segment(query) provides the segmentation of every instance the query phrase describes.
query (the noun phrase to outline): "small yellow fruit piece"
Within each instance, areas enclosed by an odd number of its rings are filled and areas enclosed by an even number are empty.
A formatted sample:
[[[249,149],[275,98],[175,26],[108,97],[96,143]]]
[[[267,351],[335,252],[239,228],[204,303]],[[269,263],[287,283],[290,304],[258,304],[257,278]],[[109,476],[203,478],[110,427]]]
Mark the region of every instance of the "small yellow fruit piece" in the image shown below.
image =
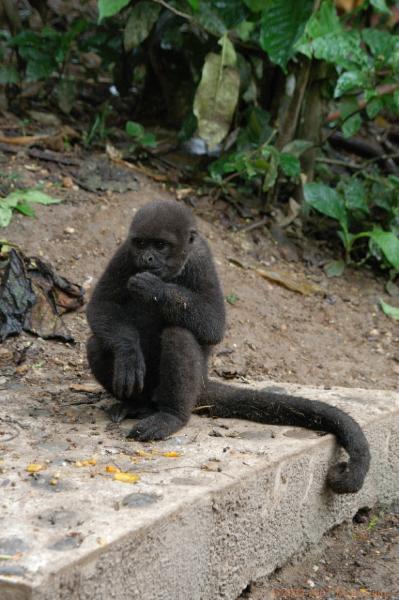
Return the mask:
[[[113,465],[108,465],[105,467],[105,471],[108,473],[120,473],[120,469],[117,467]]]
[[[176,458],[181,456],[181,453],[176,451],[168,451],[170,452],[166,452],[162,453],[162,456],[169,458]]]
[[[26,467],[26,471],[30,473],[34,473],[38,472],[43,469],[43,465],[36,463],[31,463]]]
[[[50,485],[55,486],[59,483],[59,482],[58,478],[53,478],[52,480],[51,478]]]
[[[139,476],[133,473],[123,472],[118,472],[120,473],[115,473],[113,479],[117,481],[128,483],[136,483],[140,480]]]

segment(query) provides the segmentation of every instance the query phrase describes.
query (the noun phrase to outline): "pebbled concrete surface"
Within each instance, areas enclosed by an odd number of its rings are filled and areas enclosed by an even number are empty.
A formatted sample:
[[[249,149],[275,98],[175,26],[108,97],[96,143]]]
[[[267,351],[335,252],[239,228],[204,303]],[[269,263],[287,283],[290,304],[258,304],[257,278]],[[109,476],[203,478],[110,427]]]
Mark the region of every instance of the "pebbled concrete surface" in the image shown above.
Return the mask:
[[[103,409],[109,403],[105,395],[94,389],[69,389],[44,383],[40,390],[17,385],[0,393],[0,600],[108,600],[200,600],[235,599],[249,583],[267,575],[311,542],[317,542],[328,529],[353,515],[359,508],[399,498],[399,393],[338,388],[327,390],[288,385],[279,388],[331,403],[351,413],[364,427],[372,449],[372,467],[363,490],[358,495],[336,496],[323,487],[328,464],[340,456],[333,437],[286,427],[265,426],[249,422],[193,417],[189,426],[167,441],[148,445],[124,440],[123,434],[132,425],[128,420],[120,427],[110,424]],[[137,483],[116,482],[106,468],[112,466],[141,477]],[[32,463],[40,465],[38,473],[28,473],[25,468]]]

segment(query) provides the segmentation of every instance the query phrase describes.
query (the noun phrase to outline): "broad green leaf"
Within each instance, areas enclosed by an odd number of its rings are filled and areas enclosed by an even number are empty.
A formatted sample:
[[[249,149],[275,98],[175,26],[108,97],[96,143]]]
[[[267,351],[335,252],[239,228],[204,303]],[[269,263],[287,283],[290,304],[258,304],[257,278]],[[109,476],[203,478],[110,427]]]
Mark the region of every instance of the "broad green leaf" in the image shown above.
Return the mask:
[[[366,53],[361,46],[360,32],[356,31],[344,30],[336,12],[335,4],[330,0],[324,0],[321,5],[320,10],[313,14],[307,23],[303,35],[296,43],[295,49],[309,57],[314,57],[347,69],[352,69],[356,65],[360,67],[365,67],[368,63],[368,58]]]
[[[349,138],[353,136],[357,133],[361,126],[362,122],[360,114],[356,113],[349,118],[344,121],[342,125],[342,130],[345,137]]]
[[[280,154],[279,163],[280,161],[280,166],[285,175],[292,177],[299,177],[301,171],[301,167],[300,162],[297,156],[284,152]]]
[[[313,5],[313,0],[285,0],[284,2],[280,0],[269,0],[265,4],[261,18],[260,43],[262,47],[268,54],[272,62],[279,65],[285,70],[288,62],[295,52],[294,45],[301,37],[303,33],[307,22],[312,13]]]
[[[399,320],[399,308],[393,306],[386,303],[381,299],[379,301],[382,309],[385,314],[390,317],[396,320]]]
[[[355,71],[347,71],[342,74],[339,78],[336,85],[334,93],[334,97],[339,97],[351,91],[358,89],[363,89],[367,85],[368,79],[367,74],[363,71],[357,70]]]
[[[219,40],[222,50],[220,54],[210,53],[206,57],[201,79],[195,95],[193,111],[198,121],[198,131],[201,138],[208,143],[210,149],[214,148],[217,144],[221,142],[228,133],[237,103],[239,94],[240,81],[239,72],[235,65],[237,60],[234,48],[226,34]]]
[[[20,202],[20,203],[16,205],[15,210],[26,216],[31,217],[35,217],[36,215],[35,211],[33,209],[30,204],[22,202]]]
[[[130,3],[130,0],[98,0],[99,21],[107,17],[113,16],[119,12]]]
[[[378,229],[369,232],[370,237],[379,247],[383,253],[390,264],[399,272],[399,240],[397,236],[392,232],[388,232]]]
[[[370,119],[374,119],[377,115],[382,109],[384,105],[382,99],[379,97],[375,97],[377,98],[374,98],[367,104],[366,109],[367,114]]]
[[[394,52],[395,48],[398,44],[398,36],[392,35],[391,33],[372,28],[374,29],[364,29],[362,32],[362,38],[369,48],[372,54],[384,61],[390,58],[390,55]]]
[[[344,261],[342,260],[334,260],[336,261],[331,261],[325,265],[324,266],[324,270],[328,278],[336,277],[340,277],[344,273],[345,269],[346,266]]]
[[[156,136],[152,133],[149,132],[145,133],[140,137],[138,141],[144,146],[151,148],[155,148],[157,145]]]
[[[191,7],[194,11],[198,11],[200,5],[200,1],[198,0],[186,0],[187,2]]]
[[[374,7],[376,11],[385,14],[391,14],[391,12],[386,3],[386,0],[370,0],[370,4]]]
[[[369,213],[369,209],[367,201],[366,192],[365,188],[361,180],[357,179],[350,179],[343,187],[343,191],[345,199],[346,208],[350,211],[360,211],[368,216]]]
[[[298,139],[290,142],[282,149],[282,153],[286,153],[298,157],[300,156],[314,145],[312,141]]]
[[[128,121],[126,124],[125,129],[127,134],[134,138],[136,138],[142,136],[145,132],[144,127],[139,123],[132,121]]]
[[[4,204],[3,203],[1,199],[0,200],[0,227],[7,227],[9,224],[11,220],[12,216],[12,209],[8,206]]]
[[[249,40],[252,33],[256,26],[256,24],[252,22],[248,21],[242,21],[242,22],[238,24],[235,28],[235,30],[240,39],[245,42]]]
[[[60,203],[62,199],[55,198],[48,195],[44,193],[39,190],[27,189],[29,190],[17,190],[8,195],[3,201],[7,203],[8,206],[14,208],[21,202],[41,204],[45,205],[56,204]]]
[[[304,185],[304,193],[305,201],[313,208],[326,215],[338,221],[343,228],[347,229],[347,216],[344,201],[341,195],[334,189],[326,185],[319,183],[309,183]]]
[[[144,0],[135,5],[129,15],[124,32],[124,47],[127,52],[138,46],[147,38],[157,19],[161,10],[161,6],[152,2]]]

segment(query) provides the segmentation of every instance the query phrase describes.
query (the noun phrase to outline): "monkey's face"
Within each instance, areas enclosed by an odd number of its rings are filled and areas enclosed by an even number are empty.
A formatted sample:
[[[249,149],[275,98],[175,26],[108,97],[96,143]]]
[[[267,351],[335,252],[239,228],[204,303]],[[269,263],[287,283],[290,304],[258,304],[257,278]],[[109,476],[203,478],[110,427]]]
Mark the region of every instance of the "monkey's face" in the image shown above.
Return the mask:
[[[133,265],[136,272],[150,272],[165,280],[173,279],[181,272],[190,254],[196,235],[195,220],[186,207],[174,202],[161,201],[147,205],[138,211],[132,223],[128,240],[130,246]]]

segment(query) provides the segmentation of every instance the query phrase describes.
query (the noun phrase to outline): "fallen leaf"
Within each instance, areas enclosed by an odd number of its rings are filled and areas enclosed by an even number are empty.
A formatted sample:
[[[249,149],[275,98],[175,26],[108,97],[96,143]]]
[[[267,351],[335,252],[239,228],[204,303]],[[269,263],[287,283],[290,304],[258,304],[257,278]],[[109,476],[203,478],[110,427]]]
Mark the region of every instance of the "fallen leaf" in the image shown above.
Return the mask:
[[[26,471],[30,473],[34,473],[38,472],[44,468],[42,464],[35,463],[31,463],[26,467]]]
[[[113,465],[108,465],[105,467],[105,471],[108,473],[119,473],[121,472],[119,468]]]
[[[176,458],[181,456],[181,452],[173,451],[167,451],[169,452],[164,452],[163,451],[162,456],[169,458]]]
[[[113,478],[114,480],[126,483],[137,483],[140,479],[140,478],[137,474],[126,472],[118,472],[120,473],[115,473]]]
[[[309,295],[323,292],[322,288],[314,283],[310,282],[304,278],[298,282],[298,278],[294,278],[291,274],[263,269],[259,268],[255,268],[254,271],[263,278],[278,284],[286,288],[304,295]]]

